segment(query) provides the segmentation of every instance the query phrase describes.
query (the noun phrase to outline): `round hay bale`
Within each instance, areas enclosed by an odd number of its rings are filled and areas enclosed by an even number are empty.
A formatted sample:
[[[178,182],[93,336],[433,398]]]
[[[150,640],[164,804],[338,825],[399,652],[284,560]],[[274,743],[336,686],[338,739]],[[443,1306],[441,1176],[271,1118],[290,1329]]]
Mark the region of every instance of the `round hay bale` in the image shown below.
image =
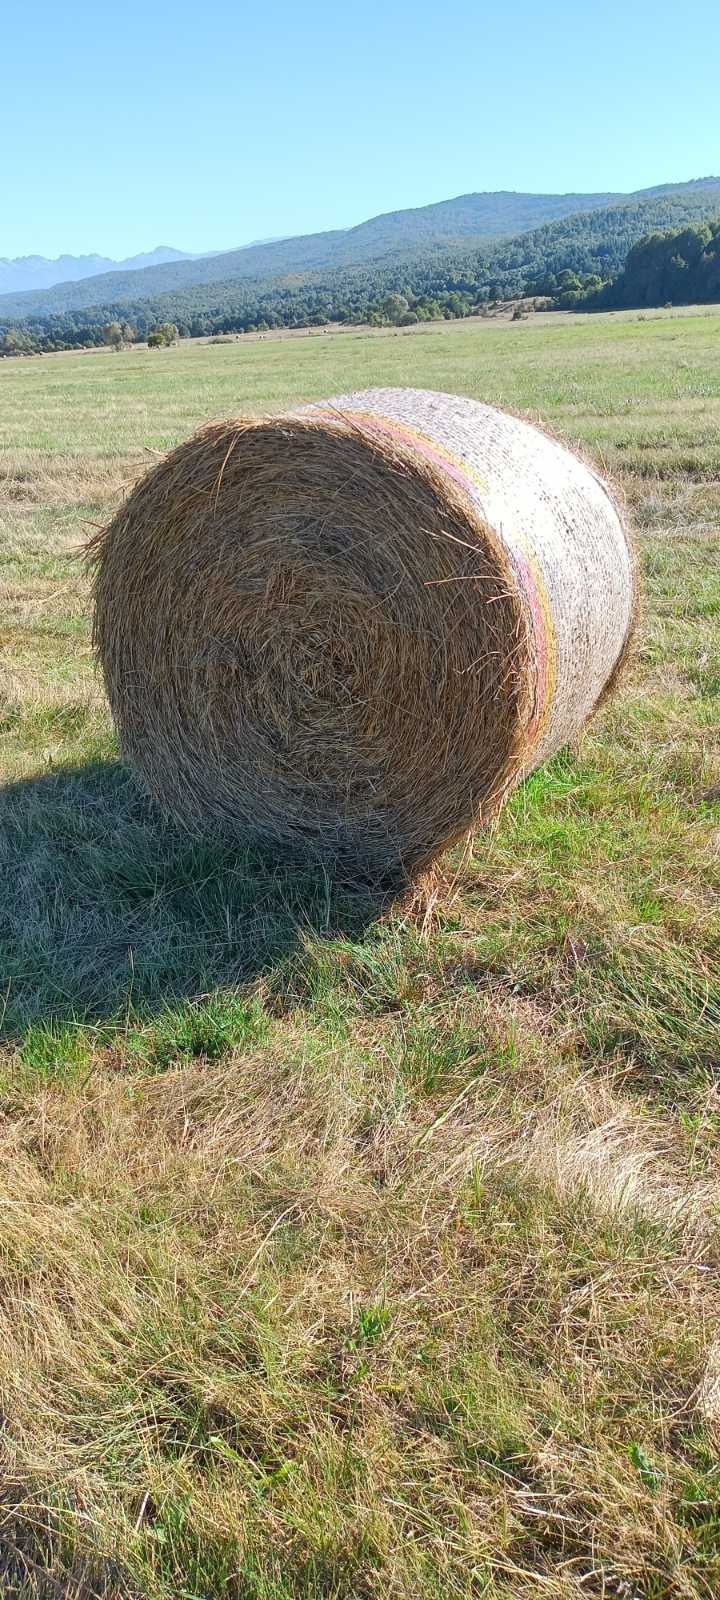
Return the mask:
[[[122,747],[162,806],[195,829],[313,849],[375,875],[412,874],[471,828],[488,822],[519,779],[575,735],[615,674],[631,634],[635,605],[634,560],[621,515],[596,473],[558,442],[522,420],[466,398],[416,390],[374,390],[333,399],[287,415],[212,424],[174,451],[139,484],[95,544],[95,641]]]

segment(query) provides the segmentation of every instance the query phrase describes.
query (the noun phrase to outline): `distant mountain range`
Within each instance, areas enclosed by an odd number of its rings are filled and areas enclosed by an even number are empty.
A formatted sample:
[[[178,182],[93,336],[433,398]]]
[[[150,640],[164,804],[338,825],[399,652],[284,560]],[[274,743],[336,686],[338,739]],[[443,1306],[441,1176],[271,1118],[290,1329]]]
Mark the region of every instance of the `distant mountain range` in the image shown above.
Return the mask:
[[[631,193],[528,194],[505,191],[469,194],[423,207],[386,213],[347,229],[256,242],[234,250],[193,257],[165,247],[122,263],[105,263],[101,257],[77,258],[94,265],[81,277],[0,296],[0,328],[23,327],[42,340],[81,341],[85,329],[99,337],[103,321],[127,316],[141,333],[165,317],[175,321],[182,332],[214,332],[260,324],[296,326],[325,319],[358,320],[388,290],[426,297],[460,293],[474,303],[531,292],[552,293],[551,288],[527,288],[562,274],[596,275],[604,281],[621,271],[628,250],[646,234],[720,217],[720,177],[707,177],[677,184],[667,183]]]
[[[210,258],[220,252],[184,252],[169,246],[160,245],[149,251],[117,261],[97,254],[74,256],[65,254],[53,259],[37,255],[12,258],[0,258],[0,296],[13,295],[25,292],[39,292],[59,284],[73,283],[115,272],[136,272],[146,268],[178,262]],[[239,249],[248,249],[278,242],[284,235],[250,241]]]
[[[82,280],[114,271],[133,272],[149,267],[184,260],[194,260],[192,255],[167,246],[159,246],[151,251],[116,261],[97,254],[75,256],[64,254],[53,260],[37,255],[12,258],[0,258],[0,294],[13,294],[25,291],[41,291],[62,282]]]

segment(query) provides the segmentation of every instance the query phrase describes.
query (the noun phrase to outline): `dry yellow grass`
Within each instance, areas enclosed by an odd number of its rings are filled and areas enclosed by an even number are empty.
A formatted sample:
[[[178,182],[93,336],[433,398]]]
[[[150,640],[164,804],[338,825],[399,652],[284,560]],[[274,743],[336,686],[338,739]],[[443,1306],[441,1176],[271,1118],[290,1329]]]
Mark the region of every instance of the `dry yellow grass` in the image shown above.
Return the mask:
[[[0,1057],[0,1588],[7,1596],[131,1600],[713,1600],[720,1588],[719,1220],[720,840],[717,319],[687,317],[640,324],[610,319],[453,330],[415,340],[351,337],[180,349],[163,365],[153,357],[61,357],[0,368],[2,426],[33,477],[1,499]],[[158,820],[119,765],[92,665],[84,578],[73,553],[140,463],[141,444],[163,450],[211,411],[266,407],[367,380],[458,387],[544,416],[622,475],[641,533],[647,604],[639,650],[617,701],[603,711],[584,742],[524,785],[495,831],[390,910],[315,874],[194,840]]]

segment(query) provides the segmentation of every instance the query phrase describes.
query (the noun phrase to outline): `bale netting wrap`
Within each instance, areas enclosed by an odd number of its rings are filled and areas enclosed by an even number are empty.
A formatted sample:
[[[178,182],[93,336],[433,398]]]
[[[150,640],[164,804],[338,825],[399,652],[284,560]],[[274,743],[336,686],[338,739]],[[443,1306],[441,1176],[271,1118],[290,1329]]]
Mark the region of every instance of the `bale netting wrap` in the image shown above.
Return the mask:
[[[607,489],[590,468],[543,431],[482,403],[441,393],[399,389],[350,394],[285,415],[212,424],[169,455],[135,489],[95,545],[95,640],[122,746],[161,805],[194,829],[316,851],[373,875],[413,874],[448,844],[492,818],[517,781],[576,734],[616,673],[632,629],[635,601],[634,562],[623,520]]]

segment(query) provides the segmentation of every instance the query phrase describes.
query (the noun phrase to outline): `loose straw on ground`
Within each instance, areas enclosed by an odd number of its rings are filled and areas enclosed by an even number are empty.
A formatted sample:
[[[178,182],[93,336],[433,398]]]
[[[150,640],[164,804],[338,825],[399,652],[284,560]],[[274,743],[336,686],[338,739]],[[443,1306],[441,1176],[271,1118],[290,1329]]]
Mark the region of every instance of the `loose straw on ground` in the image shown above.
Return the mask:
[[[213,424],[152,468],[95,543],[95,642],[123,749],[163,808],[195,830],[314,851],[372,876],[413,875],[447,845],[490,819],[519,780],[576,734],[616,673],[631,633],[635,607],[634,563],[623,520],[607,489],[589,467],[544,432],[486,405],[452,395],[412,390],[375,390],[334,399],[289,415]]]

